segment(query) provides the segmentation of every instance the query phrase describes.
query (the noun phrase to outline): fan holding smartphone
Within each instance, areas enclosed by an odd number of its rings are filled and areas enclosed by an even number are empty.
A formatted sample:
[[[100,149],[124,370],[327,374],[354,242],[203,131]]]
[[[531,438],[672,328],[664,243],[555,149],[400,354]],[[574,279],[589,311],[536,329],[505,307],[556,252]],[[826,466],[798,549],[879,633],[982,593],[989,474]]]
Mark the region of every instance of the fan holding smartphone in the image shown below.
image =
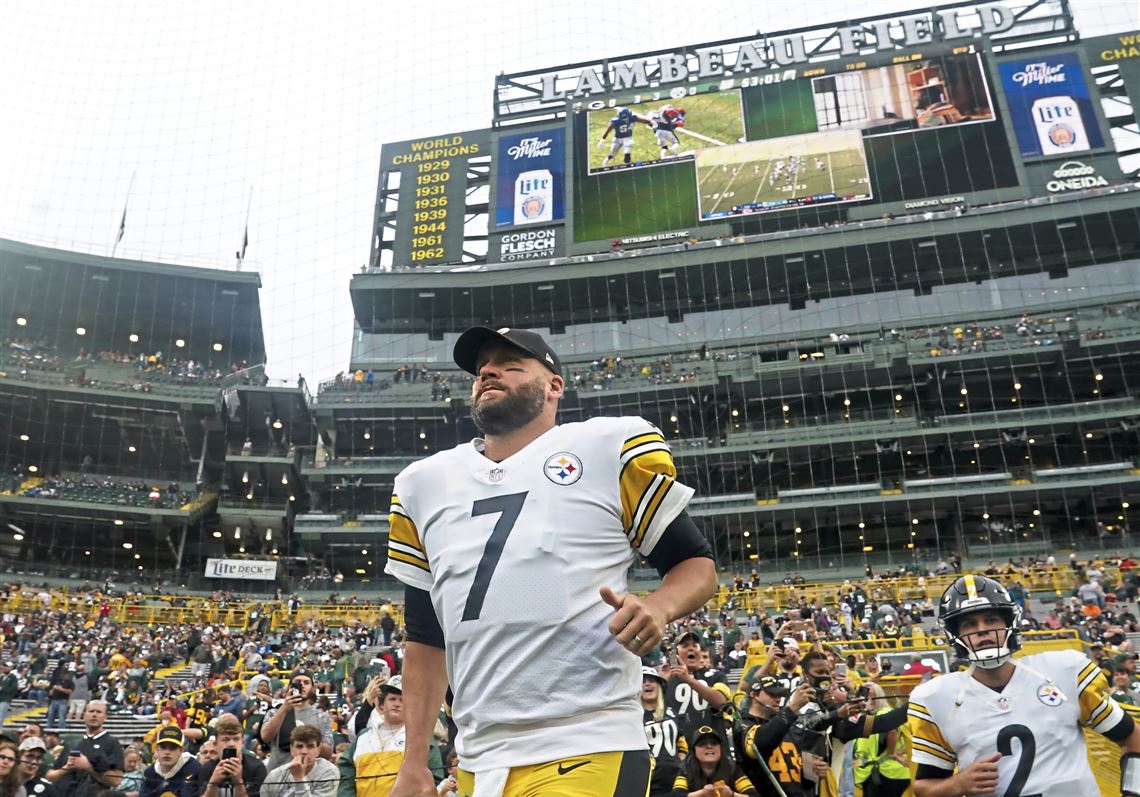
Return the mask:
[[[321,732],[322,742],[320,750],[322,756],[329,757],[332,753],[332,735],[331,720],[327,713],[318,711],[315,705],[317,697],[314,681],[308,673],[297,671],[287,686],[283,703],[266,714],[260,732],[260,739],[270,746],[271,754],[265,765],[270,769],[274,769],[292,760],[291,747],[291,732],[298,725],[306,725],[317,728]]]

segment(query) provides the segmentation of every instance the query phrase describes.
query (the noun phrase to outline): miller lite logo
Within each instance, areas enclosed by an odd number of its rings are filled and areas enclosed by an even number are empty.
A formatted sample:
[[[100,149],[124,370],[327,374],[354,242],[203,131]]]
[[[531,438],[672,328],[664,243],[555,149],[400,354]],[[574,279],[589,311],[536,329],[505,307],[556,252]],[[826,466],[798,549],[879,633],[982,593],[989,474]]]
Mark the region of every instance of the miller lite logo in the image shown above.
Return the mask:
[[[1068,96],[1054,96],[1037,99],[1033,104],[1031,111],[1043,155],[1049,155],[1090,149],[1079,106],[1073,98]]]
[[[553,220],[553,177],[548,169],[521,172],[515,181],[514,224],[525,224]]]

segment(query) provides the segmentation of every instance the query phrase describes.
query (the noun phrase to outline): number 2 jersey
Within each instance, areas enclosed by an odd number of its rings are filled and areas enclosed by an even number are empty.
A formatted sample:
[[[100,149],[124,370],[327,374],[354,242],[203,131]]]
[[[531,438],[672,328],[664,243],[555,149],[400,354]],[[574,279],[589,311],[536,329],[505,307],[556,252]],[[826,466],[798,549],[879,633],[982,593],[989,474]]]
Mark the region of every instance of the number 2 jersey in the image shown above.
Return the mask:
[[[429,591],[446,640],[447,673],[454,693],[453,714],[458,730],[456,749],[466,771],[533,764],[587,753],[647,748],[639,700],[641,663],[612,637],[607,626],[615,611],[598,596],[603,584],[622,594],[627,588],[626,574],[637,553],[648,556],[692,496],[692,489],[677,482],[670,450],[660,432],[642,418],[598,418],[551,428],[519,452],[497,464],[483,455],[481,438],[414,463],[397,476],[392,501],[387,572],[412,587]]]
[[[1100,791],[1088,764],[1082,726],[1106,734],[1126,719],[1123,710],[1110,696],[1110,689],[1101,669],[1078,651],[1047,651],[1013,660],[1016,666],[1013,677],[1001,692],[995,692],[964,672],[945,675],[919,685],[911,695],[908,716],[913,735],[913,759],[915,763],[949,771],[1000,752],[997,795],[1020,794],[1047,797],[1095,797]]]

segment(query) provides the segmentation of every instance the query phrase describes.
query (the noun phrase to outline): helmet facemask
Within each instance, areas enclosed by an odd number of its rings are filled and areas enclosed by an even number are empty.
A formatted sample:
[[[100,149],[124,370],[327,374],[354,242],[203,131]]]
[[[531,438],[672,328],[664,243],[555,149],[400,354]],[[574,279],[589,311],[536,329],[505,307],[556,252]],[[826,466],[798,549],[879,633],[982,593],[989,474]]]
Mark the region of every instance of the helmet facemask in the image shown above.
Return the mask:
[[[959,653],[974,666],[983,669],[995,669],[1000,667],[1012,657],[1013,652],[1020,648],[1019,630],[1021,618],[1021,608],[1015,604],[1011,606],[982,605],[973,610],[960,613],[944,621],[943,625],[949,639]],[[989,612],[1002,616],[1005,623],[1004,628],[974,631],[960,635],[959,630],[962,620],[972,613]],[[973,638],[983,634],[995,634],[1000,644],[975,650]]]

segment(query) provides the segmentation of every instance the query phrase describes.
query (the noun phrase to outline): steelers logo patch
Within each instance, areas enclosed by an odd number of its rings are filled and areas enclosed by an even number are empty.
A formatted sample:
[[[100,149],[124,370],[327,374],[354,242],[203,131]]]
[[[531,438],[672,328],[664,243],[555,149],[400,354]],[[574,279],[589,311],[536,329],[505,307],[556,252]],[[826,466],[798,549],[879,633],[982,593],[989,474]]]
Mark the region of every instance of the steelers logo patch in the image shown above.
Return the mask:
[[[549,480],[555,484],[563,486],[574,484],[581,478],[583,467],[580,459],[572,453],[564,452],[559,452],[548,458],[544,465],[544,473]]]
[[[1055,707],[1061,705],[1064,699],[1062,693],[1053,684],[1047,683],[1040,686],[1037,692],[1037,696],[1040,702],[1049,707]]]

